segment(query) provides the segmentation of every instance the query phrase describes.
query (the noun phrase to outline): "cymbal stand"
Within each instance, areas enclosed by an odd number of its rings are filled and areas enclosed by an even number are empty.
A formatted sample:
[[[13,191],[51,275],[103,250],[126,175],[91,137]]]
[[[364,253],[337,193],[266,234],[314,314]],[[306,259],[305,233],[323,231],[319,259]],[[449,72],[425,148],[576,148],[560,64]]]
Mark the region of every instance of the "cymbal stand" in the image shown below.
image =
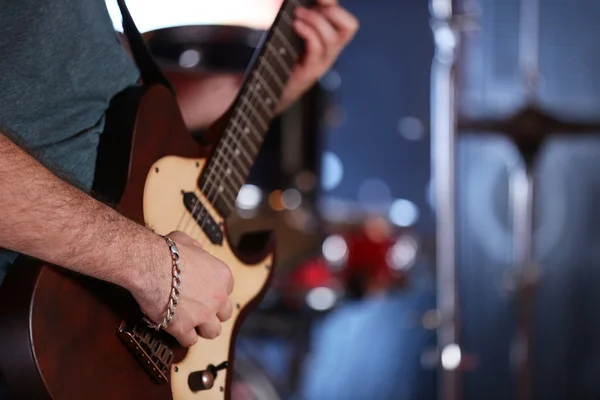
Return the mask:
[[[528,104],[511,117],[499,120],[468,120],[458,117],[455,104],[456,90],[456,63],[459,52],[460,33],[475,25],[473,16],[454,14],[458,0],[430,0],[431,26],[434,34],[435,54],[432,66],[431,120],[432,132],[432,168],[435,186],[436,232],[437,309],[441,317],[437,329],[442,368],[439,390],[439,399],[456,400],[461,398],[460,381],[458,373],[461,369],[461,360],[456,255],[456,191],[455,187],[456,159],[456,139],[458,131],[504,134],[511,139],[518,149],[524,161],[524,168],[513,170],[510,178],[513,215],[516,301],[518,309],[517,325],[514,346],[517,386],[516,399],[527,400],[532,398],[531,344],[535,288],[539,278],[539,269],[536,263],[533,244],[535,207],[534,202],[536,160],[540,149],[552,135],[565,132],[577,135],[600,133],[600,122],[582,123],[555,118],[536,107],[535,97],[539,80],[538,54],[539,50],[539,0],[521,0],[520,68],[528,94]]]
[[[539,44],[539,5],[538,0],[521,0],[521,16],[520,65],[524,82],[528,92],[527,105],[509,118],[495,120],[485,119],[470,121],[459,118],[458,129],[476,133],[496,133],[506,135],[516,146],[524,162],[523,167],[512,169],[510,176],[510,197],[513,215],[514,243],[514,260],[513,283],[515,300],[517,305],[517,316],[515,338],[513,344],[513,357],[516,376],[516,400],[531,400],[534,396],[532,361],[532,333],[535,302],[535,292],[540,280],[540,269],[535,257],[534,238],[536,171],[538,157],[540,150],[552,136],[563,133],[578,135],[597,134],[600,130],[600,121],[585,123],[570,121],[547,114],[536,105],[536,95],[539,78],[538,58]]]
[[[459,310],[458,305],[455,232],[456,228],[455,214],[456,206],[455,177],[456,169],[455,163],[456,155],[455,145],[456,131],[455,86],[456,81],[455,64],[458,49],[459,33],[469,22],[468,17],[453,14],[454,0],[430,0],[431,26],[434,38],[435,53],[432,65],[431,80],[431,127],[432,179],[435,185],[434,189],[436,228],[436,264],[437,286],[436,292],[437,310],[440,317],[437,329],[438,348],[442,369],[439,382],[438,398],[449,400],[457,400],[461,398],[458,374],[461,362],[461,352],[459,344]]]

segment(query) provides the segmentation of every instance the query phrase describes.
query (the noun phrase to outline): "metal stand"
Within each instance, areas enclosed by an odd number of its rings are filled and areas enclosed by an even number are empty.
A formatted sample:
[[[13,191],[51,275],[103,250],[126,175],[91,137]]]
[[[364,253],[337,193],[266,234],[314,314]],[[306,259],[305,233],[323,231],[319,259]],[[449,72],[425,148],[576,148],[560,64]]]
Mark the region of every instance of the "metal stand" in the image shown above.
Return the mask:
[[[456,206],[455,199],[455,71],[456,48],[458,37],[454,28],[454,19],[452,13],[452,0],[431,0],[432,27],[435,41],[435,56],[432,67],[431,125],[432,129],[432,169],[435,186],[436,224],[436,238],[437,308],[441,318],[437,331],[438,339],[438,347],[441,351],[443,369],[439,381],[439,398],[450,400],[460,400],[459,380],[457,370],[460,363],[459,331],[458,324],[459,314],[458,310],[456,272],[455,213]],[[458,363],[454,362],[444,364],[444,354],[451,350],[458,359]]]
[[[511,196],[513,213],[515,269],[514,281],[516,290],[515,297],[517,305],[517,329],[513,346],[513,357],[517,378],[517,399],[522,400],[531,399],[532,389],[531,351],[532,345],[532,326],[535,291],[538,278],[538,269],[535,263],[533,242],[534,236],[534,191],[535,187],[534,174],[534,159],[523,167],[511,172],[510,178]]]
[[[435,45],[435,55],[432,67],[432,101],[431,105],[432,147],[432,168],[435,186],[436,219],[437,307],[442,317],[438,327],[438,347],[441,352],[440,399],[457,400],[462,398],[460,383],[461,360],[456,255],[456,139],[458,131],[504,134],[514,142],[524,160],[525,168],[514,170],[511,176],[511,197],[514,221],[515,275],[515,296],[518,312],[514,349],[517,385],[516,399],[527,400],[532,399],[533,389],[531,365],[534,292],[539,280],[539,269],[535,261],[533,241],[534,235],[534,212],[535,166],[539,150],[552,135],[566,132],[579,135],[591,134],[600,131],[600,122],[587,123],[559,120],[545,113],[535,106],[535,94],[538,81],[538,0],[523,0],[521,12],[521,67],[524,81],[529,93],[529,103],[509,119],[466,121],[458,118],[455,105],[456,65],[459,42],[459,33],[473,20],[469,17],[453,15],[453,0],[430,0],[430,4]],[[452,357],[444,358],[451,351]]]

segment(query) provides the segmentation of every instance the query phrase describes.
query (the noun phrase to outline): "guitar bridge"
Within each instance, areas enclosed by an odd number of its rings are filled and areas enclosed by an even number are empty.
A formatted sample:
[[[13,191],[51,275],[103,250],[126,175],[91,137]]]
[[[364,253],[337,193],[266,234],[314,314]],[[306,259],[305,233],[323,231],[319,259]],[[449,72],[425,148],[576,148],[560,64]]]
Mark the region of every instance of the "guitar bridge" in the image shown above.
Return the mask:
[[[158,332],[148,327],[143,320],[130,327],[124,320],[120,326],[118,332],[118,336],[135,356],[149,375],[160,384],[166,384],[169,380],[169,375],[174,353],[172,349],[156,336]]]

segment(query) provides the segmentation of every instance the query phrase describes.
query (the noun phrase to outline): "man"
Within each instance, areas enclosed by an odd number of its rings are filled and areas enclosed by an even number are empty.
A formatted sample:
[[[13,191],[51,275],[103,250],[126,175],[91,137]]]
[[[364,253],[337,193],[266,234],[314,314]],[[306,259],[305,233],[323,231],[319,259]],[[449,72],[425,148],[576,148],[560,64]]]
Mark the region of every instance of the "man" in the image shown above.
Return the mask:
[[[171,254],[165,240],[148,229],[132,222],[87,194],[92,186],[97,146],[104,122],[104,113],[111,98],[125,88],[136,83],[138,76],[137,68],[118,43],[103,0],[0,0],[0,47],[2,54],[0,65],[0,249],[0,271],[4,271],[20,252],[81,273],[119,285],[129,290],[151,320],[161,323],[171,290]],[[182,291],[176,314],[165,330],[171,334],[184,346],[192,346],[201,337],[211,339],[220,335],[222,322],[231,318],[232,306],[228,299],[233,287],[232,276],[227,266],[203,250],[199,244],[182,232],[173,232],[168,236],[177,244],[185,270],[182,281]],[[294,25],[296,31],[306,42],[307,53],[293,73],[279,109],[285,109],[310,87],[321,74],[327,70],[358,29],[357,19],[337,4],[337,0],[318,0],[315,10],[298,9]]]

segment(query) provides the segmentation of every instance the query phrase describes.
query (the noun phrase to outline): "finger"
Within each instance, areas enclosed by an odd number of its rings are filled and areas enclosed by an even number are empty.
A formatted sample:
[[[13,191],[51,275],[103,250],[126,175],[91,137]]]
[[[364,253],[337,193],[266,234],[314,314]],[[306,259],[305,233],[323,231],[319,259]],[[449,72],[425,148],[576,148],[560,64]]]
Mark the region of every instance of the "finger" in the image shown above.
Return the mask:
[[[317,33],[319,38],[322,42],[326,53],[332,53],[334,50],[339,40],[339,34],[333,26],[324,15],[314,10],[303,8],[297,8],[297,18],[304,21],[314,29]]]
[[[218,319],[222,322],[224,322],[230,319],[232,315],[233,311],[233,307],[231,301],[227,300],[225,303],[217,313],[217,315]]]
[[[222,330],[221,323],[215,316],[213,321],[201,324],[197,328],[198,334],[202,337],[206,339],[214,339],[220,335]]]
[[[306,49],[303,62],[308,65],[312,65],[320,62],[323,57],[325,50],[323,43],[314,29],[304,21],[299,19],[295,19],[293,24],[296,32],[305,42]]]
[[[355,35],[359,28],[359,19],[342,7],[327,7],[322,9],[322,13],[339,33],[342,42],[346,43]]]
[[[196,331],[194,330],[190,330],[186,332],[175,336],[179,343],[184,347],[189,347],[195,344],[198,340],[198,335]]]

